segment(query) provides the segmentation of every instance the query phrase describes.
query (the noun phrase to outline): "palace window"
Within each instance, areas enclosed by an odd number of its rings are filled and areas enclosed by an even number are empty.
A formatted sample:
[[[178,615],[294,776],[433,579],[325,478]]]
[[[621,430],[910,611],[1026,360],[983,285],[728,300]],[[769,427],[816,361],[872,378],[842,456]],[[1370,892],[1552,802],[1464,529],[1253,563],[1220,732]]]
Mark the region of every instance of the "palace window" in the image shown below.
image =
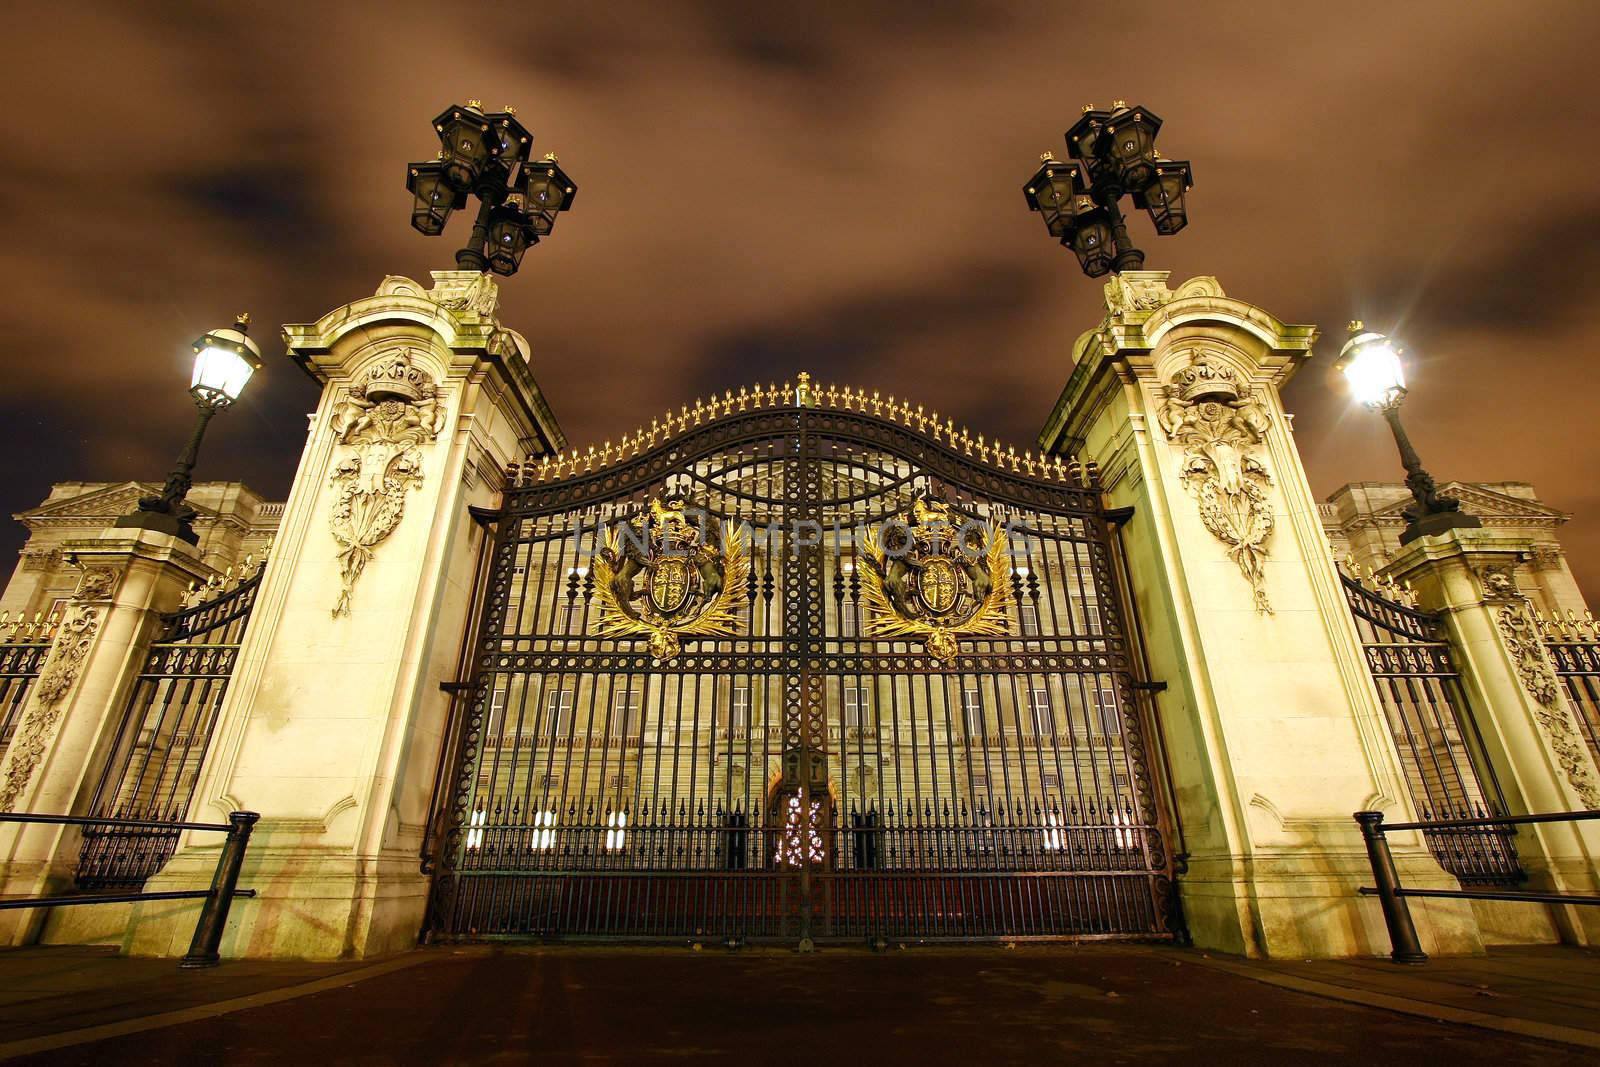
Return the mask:
[[[872,707],[870,690],[866,687],[846,686],[844,690],[844,723],[847,728],[872,730],[876,728],[876,720]]]
[[[963,688],[962,693],[962,701],[963,721],[966,733],[969,738],[983,738],[985,729],[982,703],[980,690],[976,688]]]
[[[732,691],[732,697],[729,712],[729,728],[732,736],[739,737],[745,736],[749,730],[750,690],[748,686],[735,686]]]
[[[636,689],[631,684],[613,693],[611,730],[614,735],[625,736],[638,733],[641,725],[643,693],[642,689]]]
[[[545,722],[546,735],[552,737],[571,736],[573,725],[572,720],[575,698],[575,693],[568,689],[554,690],[547,694]]]
[[[536,812],[533,822],[534,828],[531,844],[535,849],[546,850],[552,848],[555,842],[556,830],[556,813],[551,810]]]
[[[1048,688],[1038,687],[1029,690],[1029,704],[1034,735],[1038,737],[1052,737],[1055,732],[1055,722]]]
[[[607,819],[607,829],[605,839],[605,850],[610,851],[618,851],[625,847],[627,830],[627,814],[623,812],[612,812]]]
[[[1038,636],[1040,632],[1040,620],[1037,602],[1022,601],[1019,606],[1020,633],[1024,636]]]
[[[469,826],[466,838],[466,849],[475,850],[481,847],[484,835],[483,827],[486,821],[487,812],[480,808],[471,813],[469,819]]]
[[[1101,687],[1091,691],[1094,700],[1100,732],[1109,737],[1120,736],[1122,731],[1120,711],[1114,688],[1108,687]]]
[[[484,736],[488,745],[496,745],[501,742],[508,696],[508,690],[504,688],[497,688],[491,692],[488,713],[488,720]]]

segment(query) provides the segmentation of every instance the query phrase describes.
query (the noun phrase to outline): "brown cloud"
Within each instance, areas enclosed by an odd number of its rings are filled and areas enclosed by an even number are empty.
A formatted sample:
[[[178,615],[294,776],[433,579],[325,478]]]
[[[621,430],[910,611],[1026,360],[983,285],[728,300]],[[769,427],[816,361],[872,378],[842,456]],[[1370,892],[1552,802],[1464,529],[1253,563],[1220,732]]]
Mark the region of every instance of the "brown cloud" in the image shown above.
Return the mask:
[[[246,307],[263,323],[303,321],[372,290],[383,275],[448,267],[462,223],[431,242],[408,230],[402,165],[430,153],[429,116],[467,95],[517,104],[543,150],[556,150],[583,190],[575,208],[504,289],[505,318],[533,339],[537,374],[573,440],[603,439],[708,390],[803,370],[908,396],[1010,440],[1029,441],[1068,374],[1071,338],[1098,319],[1098,291],[1024,210],[1019,184],[1087,101],[1141,100],[1166,118],[1165,151],[1196,163],[1191,228],[1170,240],[1134,223],[1154,268],[1208,275],[1287,320],[1321,323],[1329,337],[1287,396],[1315,488],[1399,476],[1391,446],[1371,417],[1351,411],[1325,371],[1347,317],[1402,329],[1419,361],[1407,421],[1439,478],[1532,479],[1550,502],[1579,516],[1565,534],[1584,582],[1600,591],[1600,494],[1590,488],[1595,390],[1587,371],[1600,327],[1588,290],[1600,227],[1590,49],[1600,11],[1587,3],[1213,4],[1120,10],[1041,3],[770,4],[706,3],[275,5],[268,15],[213,5],[38,6],[8,14],[7,133],[0,146],[12,200],[0,259],[9,293],[0,321],[9,351],[0,422],[11,508],[29,506],[58,478],[160,476],[190,417],[181,394],[189,339]],[[219,422],[198,473],[286,491],[314,388],[276,358],[241,407]]]

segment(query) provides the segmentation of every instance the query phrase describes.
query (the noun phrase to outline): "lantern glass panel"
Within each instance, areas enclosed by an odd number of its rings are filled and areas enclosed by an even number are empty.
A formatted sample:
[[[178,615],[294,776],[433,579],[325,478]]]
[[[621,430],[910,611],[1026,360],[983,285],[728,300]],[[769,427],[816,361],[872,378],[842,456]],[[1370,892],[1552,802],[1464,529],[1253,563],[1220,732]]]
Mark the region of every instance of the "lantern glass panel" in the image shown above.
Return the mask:
[[[565,188],[559,175],[552,170],[535,169],[530,171],[525,187],[525,198],[530,222],[539,236],[548,235],[553,228],[556,214],[562,207],[566,199]]]
[[[1373,409],[1381,409],[1392,405],[1404,395],[1406,387],[1403,366],[1397,350],[1388,339],[1378,334],[1364,334],[1354,339],[1347,347],[1340,367],[1357,401]]]
[[[1107,140],[1108,152],[1125,189],[1143,189],[1152,182],[1155,172],[1153,128],[1143,119],[1130,119],[1118,124],[1110,133]]]
[[[437,164],[422,164],[411,167],[408,186],[414,194],[412,226],[428,236],[438,235],[443,229],[456,202],[458,195],[445,180],[442,167]]]
[[[447,157],[444,169],[445,176],[453,188],[464,191],[472,188],[491,156],[498,154],[500,142],[493,138],[482,120],[465,117],[457,117],[445,122],[439,136]]]
[[[1190,182],[1187,164],[1162,162],[1157,165],[1157,177],[1143,193],[1144,204],[1157,232],[1163,235],[1175,234],[1186,226],[1186,190]]]
[[[1114,254],[1111,228],[1108,222],[1102,218],[1096,216],[1080,220],[1068,239],[1085,273],[1091,277],[1098,277],[1110,272]]]
[[[488,260],[490,268],[496,273],[508,276],[515,273],[530,242],[528,221],[513,202],[496,209],[488,228]]]
[[[190,392],[199,399],[214,403],[230,404],[237,399],[256,369],[256,363],[234,348],[225,344],[208,344],[202,345],[196,354]]]

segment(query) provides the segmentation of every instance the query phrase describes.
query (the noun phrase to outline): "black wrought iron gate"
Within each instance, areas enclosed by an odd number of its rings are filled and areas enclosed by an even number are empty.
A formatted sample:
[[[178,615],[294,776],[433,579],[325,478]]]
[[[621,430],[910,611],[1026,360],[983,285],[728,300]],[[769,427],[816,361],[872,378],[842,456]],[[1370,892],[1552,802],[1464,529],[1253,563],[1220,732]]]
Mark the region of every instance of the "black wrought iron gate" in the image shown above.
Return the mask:
[[[430,930],[438,938],[909,939],[1172,936],[1171,874],[1133,696],[1127,643],[1099,494],[1064,465],[1000,450],[910,406],[802,382],[716,397],[607,448],[515,473],[497,517],[459,722]]]

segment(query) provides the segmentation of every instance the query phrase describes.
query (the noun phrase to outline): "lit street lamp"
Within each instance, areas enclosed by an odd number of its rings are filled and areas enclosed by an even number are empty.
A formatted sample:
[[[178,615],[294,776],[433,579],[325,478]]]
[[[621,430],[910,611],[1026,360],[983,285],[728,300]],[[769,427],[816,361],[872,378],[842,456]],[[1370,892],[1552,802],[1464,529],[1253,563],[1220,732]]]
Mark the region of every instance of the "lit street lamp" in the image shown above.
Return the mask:
[[[533,136],[515,117],[515,110],[508,106],[500,113],[484,114],[480,102],[473,100],[444,110],[432,123],[442,145],[434,161],[408,164],[407,188],[413,195],[412,226],[426,236],[439,236],[454,209],[465,207],[469,194],[478,196],[480,204],[468,244],[456,253],[457,266],[463,270],[488,271],[507,276],[515,273],[526,250],[553,230],[556,213],[570,209],[576,193],[575,184],[560,168],[553,153],[536,162],[529,162]]]
[[[197,513],[185,501],[204,432],[212,416],[235,401],[261,362],[259,347],[247,336],[249,316],[241,313],[231,329],[213,330],[194,342],[195,360],[190,392],[198,410],[198,418],[190,438],[166,481],[161,496],[140,498],[137,511],[121,517],[115,525],[121,528],[149,529],[170,535],[195,545],[199,540],[192,523]]]
[[[1400,422],[1399,408],[1407,392],[1399,351],[1389,339],[1382,334],[1366,331],[1361,321],[1352,321],[1349,326],[1350,336],[1334,365],[1344,374],[1356,399],[1369,408],[1382,413],[1391,428],[1407,474],[1406,482],[1415,502],[1403,512],[1408,522],[1399,539],[1403,545],[1419,537],[1458,528],[1479,528],[1482,524],[1477,517],[1460,511],[1460,500],[1439,494],[1433,478],[1423,467]]]
[[[1030,210],[1041,212],[1049,234],[1074,251],[1084,272],[1090,277],[1142,268],[1144,253],[1132,246],[1118,200],[1131,193],[1134,208],[1146,210],[1158,234],[1171,236],[1186,226],[1185,193],[1193,184],[1190,163],[1163,159],[1153,145],[1163,121],[1144,108],[1116,101],[1108,112],[1086,105],[1079,120],[1065,135],[1071,161],[1057,161],[1051,153],[1043,153],[1041,167],[1023,187]]]

